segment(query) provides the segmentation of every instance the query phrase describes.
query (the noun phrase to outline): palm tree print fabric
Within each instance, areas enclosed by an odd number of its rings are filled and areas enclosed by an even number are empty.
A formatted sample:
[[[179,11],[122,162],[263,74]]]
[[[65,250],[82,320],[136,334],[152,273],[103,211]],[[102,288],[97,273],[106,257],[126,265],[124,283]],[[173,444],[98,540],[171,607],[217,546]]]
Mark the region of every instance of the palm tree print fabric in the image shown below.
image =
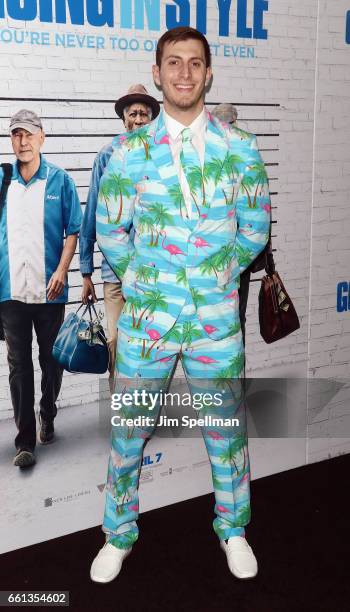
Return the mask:
[[[123,282],[123,292],[126,304],[119,321],[119,328],[135,337],[148,340],[147,317],[153,316],[152,328],[162,337],[173,327],[186,301],[188,293],[192,293],[198,316],[204,331],[211,339],[220,340],[230,335],[232,326],[239,323],[238,297],[239,276],[263,249],[268,239],[270,219],[270,202],[265,168],[258,151],[255,137],[238,129],[227,126],[208,115],[203,169],[194,164],[186,169],[193,202],[192,220],[186,218],[186,207],[171,153],[163,113],[154,122],[134,132],[118,136],[114,141],[114,151],[101,181],[97,213],[97,240],[102,251],[114,272]],[[135,231],[134,242],[128,235],[132,225]]]
[[[154,393],[160,390],[166,391],[179,354],[192,395],[205,392],[212,397],[219,392],[223,404],[202,406],[198,412],[189,409],[188,413],[191,417],[202,418],[209,414],[212,418],[237,418],[240,425],[230,426],[210,425],[202,427],[202,433],[210,459],[215,497],[215,510],[214,529],[220,540],[237,535],[244,536],[244,526],[250,521],[249,461],[246,430],[245,410],[240,379],[244,362],[242,339],[240,329],[232,336],[216,342],[209,339],[197,317],[193,301],[189,298],[175,326],[161,339],[150,338],[146,341],[140,338],[133,338],[119,331],[117,362],[117,392],[129,394],[136,389],[140,392],[145,389]],[[112,428],[112,440],[106,488],[106,501],[103,528],[110,542],[120,548],[129,548],[138,538],[137,518],[139,509],[138,482],[144,443],[153,434],[154,426],[142,427],[134,426],[135,417],[151,415],[156,421],[160,408],[159,404],[150,412],[147,404],[140,406],[121,407],[120,416],[131,419],[129,427],[116,426]]]
[[[238,291],[240,273],[246,269],[267,243],[270,223],[270,203],[266,174],[254,136],[221,123],[207,114],[204,168],[194,159],[187,162],[186,174],[193,203],[191,220],[186,217],[186,207],[171,153],[163,113],[155,121],[137,131],[117,137],[114,142],[114,151],[101,182],[97,212],[97,237],[100,248],[115,273],[122,281],[122,288],[126,303],[118,323],[117,374],[140,388],[147,378],[155,385],[166,385],[179,354],[186,374],[197,381],[226,379],[228,384],[242,375],[244,358],[239,318]],[[202,430],[211,463],[216,500],[214,528],[221,539],[243,534],[250,515],[249,490],[249,463],[245,431],[234,432],[229,437],[214,429]],[[110,541],[118,547],[127,548],[137,539],[138,494],[137,489],[144,442],[153,432],[134,430],[116,434],[113,427],[106,497],[106,507],[103,527]],[[232,411],[244,409],[240,402],[227,408]],[[134,242],[128,237],[132,225],[135,231]]]

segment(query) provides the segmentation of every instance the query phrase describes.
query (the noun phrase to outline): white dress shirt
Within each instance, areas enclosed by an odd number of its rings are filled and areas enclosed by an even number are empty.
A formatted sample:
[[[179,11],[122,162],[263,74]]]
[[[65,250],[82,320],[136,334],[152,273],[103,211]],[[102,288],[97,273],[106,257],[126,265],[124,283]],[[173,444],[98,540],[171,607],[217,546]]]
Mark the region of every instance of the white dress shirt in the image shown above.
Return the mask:
[[[184,198],[188,218],[191,219],[192,215],[192,200],[187,180],[180,161],[180,155],[182,148],[182,131],[187,127],[192,131],[192,143],[199,156],[202,168],[204,164],[205,148],[205,134],[207,126],[207,119],[204,107],[201,112],[189,126],[185,126],[169,115],[164,111],[165,124],[169,137],[169,142],[172,155],[179,179],[180,185]]]

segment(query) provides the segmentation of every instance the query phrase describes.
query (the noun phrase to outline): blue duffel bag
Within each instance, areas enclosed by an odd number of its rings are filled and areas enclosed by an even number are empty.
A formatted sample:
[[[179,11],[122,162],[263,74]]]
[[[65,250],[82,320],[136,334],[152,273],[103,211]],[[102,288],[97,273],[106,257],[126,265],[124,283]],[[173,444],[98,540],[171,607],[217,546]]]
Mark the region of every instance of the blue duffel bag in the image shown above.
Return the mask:
[[[54,357],[64,369],[71,372],[101,374],[105,373],[108,367],[109,355],[106,337],[102,326],[100,322],[101,316],[97,314],[95,308],[89,301],[80,317],[77,312],[83,307],[83,303],[75,313],[69,313],[61,326],[54,344],[52,353]],[[89,320],[84,319],[84,315],[88,310],[89,316]],[[95,317],[92,316],[93,309]]]

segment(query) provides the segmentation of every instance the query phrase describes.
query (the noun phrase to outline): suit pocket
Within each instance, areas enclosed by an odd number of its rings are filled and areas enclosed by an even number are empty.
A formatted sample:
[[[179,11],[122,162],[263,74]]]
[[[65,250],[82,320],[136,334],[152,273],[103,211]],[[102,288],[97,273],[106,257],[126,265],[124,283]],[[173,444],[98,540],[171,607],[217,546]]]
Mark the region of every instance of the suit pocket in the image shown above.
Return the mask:
[[[240,271],[238,263],[235,257],[231,259],[231,260],[227,268],[221,271],[217,271],[217,287],[220,289],[224,289],[228,286],[234,283],[237,288],[239,287],[240,277]]]

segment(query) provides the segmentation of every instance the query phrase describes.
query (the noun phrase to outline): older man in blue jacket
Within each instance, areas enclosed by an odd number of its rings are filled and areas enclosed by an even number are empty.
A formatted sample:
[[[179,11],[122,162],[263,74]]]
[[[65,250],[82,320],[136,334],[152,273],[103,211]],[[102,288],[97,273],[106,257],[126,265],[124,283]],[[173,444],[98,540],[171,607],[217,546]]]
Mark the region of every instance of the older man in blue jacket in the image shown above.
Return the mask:
[[[112,142],[103,147],[96,157],[93,166],[89,190],[80,235],[80,268],[83,278],[82,300],[84,304],[89,299],[96,300],[95,288],[91,277],[94,270],[93,256],[96,239],[96,210],[100,180],[108,163],[113,151]],[[123,120],[124,126],[129,133],[145,125],[158,116],[160,109],[158,102],[148,94],[146,89],[141,83],[130,87],[126,95],[118,99],[115,104],[116,114]],[[103,257],[101,267],[101,273],[103,284],[104,300],[108,331],[108,342],[110,357],[110,386],[112,391],[114,376],[114,368],[116,352],[117,328],[117,322],[124,303],[121,291],[121,283],[108,264],[107,260]]]

